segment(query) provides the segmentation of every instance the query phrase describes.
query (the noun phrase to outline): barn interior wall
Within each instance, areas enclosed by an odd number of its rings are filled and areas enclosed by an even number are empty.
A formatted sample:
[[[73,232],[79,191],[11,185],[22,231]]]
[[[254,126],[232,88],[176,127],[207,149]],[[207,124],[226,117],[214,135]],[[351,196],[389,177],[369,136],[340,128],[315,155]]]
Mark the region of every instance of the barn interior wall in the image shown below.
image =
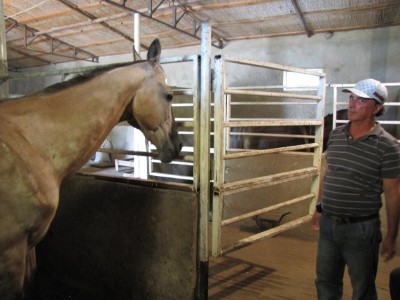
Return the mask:
[[[398,71],[400,67],[400,31],[398,27],[387,27],[375,29],[341,32],[335,32],[330,39],[324,34],[315,34],[309,38],[304,35],[283,37],[230,41],[222,50],[212,47],[212,55],[221,54],[246,59],[265,61],[304,68],[322,68],[327,75],[327,83],[354,83],[362,79],[370,77],[375,78],[383,82],[398,82]],[[278,84],[282,83],[281,75],[262,76],[253,69],[247,71],[243,68],[237,72],[234,68],[230,73],[231,83],[237,85]],[[54,82],[61,79],[58,77],[37,78],[28,81],[24,80],[12,81],[10,85],[10,94],[25,94],[37,91]],[[178,72],[168,72],[168,68],[173,66],[165,65],[170,85],[179,86],[190,86],[192,81],[190,65],[187,73],[183,69]],[[163,57],[200,53],[200,46],[195,46],[176,49],[163,49],[162,53]],[[52,65],[46,68],[36,68],[28,71],[63,69],[92,65],[85,62],[75,62],[66,64]],[[100,58],[100,64],[131,60],[131,54]],[[326,105],[326,113],[332,113],[332,95],[328,90]],[[391,92],[390,99],[399,100],[399,90],[397,89]],[[141,52],[142,57],[146,57],[146,52]]]

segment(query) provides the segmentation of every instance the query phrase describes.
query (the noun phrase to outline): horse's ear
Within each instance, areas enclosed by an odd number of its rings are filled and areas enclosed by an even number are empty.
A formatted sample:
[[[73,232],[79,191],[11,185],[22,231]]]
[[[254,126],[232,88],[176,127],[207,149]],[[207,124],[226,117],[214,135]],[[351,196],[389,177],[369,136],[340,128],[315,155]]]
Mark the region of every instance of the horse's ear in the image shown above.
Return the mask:
[[[148,61],[154,66],[154,65],[159,63],[161,50],[161,46],[159,40],[160,39],[155,39],[152,43],[148,51],[147,58]]]

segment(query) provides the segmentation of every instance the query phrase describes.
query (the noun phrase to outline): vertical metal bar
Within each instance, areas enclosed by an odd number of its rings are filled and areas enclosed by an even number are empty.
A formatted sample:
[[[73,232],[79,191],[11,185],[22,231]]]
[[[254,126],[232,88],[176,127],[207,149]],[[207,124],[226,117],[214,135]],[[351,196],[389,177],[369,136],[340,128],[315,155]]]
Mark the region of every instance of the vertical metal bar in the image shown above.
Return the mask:
[[[333,121],[333,125],[332,129],[334,129],[336,128],[337,116],[337,88],[336,85],[333,89],[333,118],[332,123]]]
[[[134,176],[136,176],[143,179],[147,179],[150,173],[151,158],[143,156],[136,156],[134,159]],[[134,60],[140,59],[140,16],[137,12],[133,15],[134,21],[134,35],[133,56]],[[146,152],[148,149],[148,142],[145,138],[142,132],[135,128],[133,130],[133,149],[136,151],[141,151]]]
[[[223,144],[224,142],[224,138],[223,134],[224,126],[223,127],[225,109],[224,105],[223,76],[223,58],[220,56],[216,56],[214,60],[214,124],[214,173],[213,177],[214,183],[214,189],[218,190],[222,186],[223,182],[223,169],[221,168],[223,160],[224,150]]]
[[[225,121],[229,121],[231,117],[232,113],[231,112],[231,94],[227,94],[229,95],[225,95],[226,103],[226,105],[224,109],[226,111],[224,119]],[[228,148],[230,148],[231,142],[231,135],[230,135],[232,128],[230,127],[228,128],[224,128],[223,131],[225,135],[225,141],[224,146],[225,146],[223,154],[225,154],[225,150]],[[225,91],[225,86],[224,89]]]
[[[134,60],[141,60],[140,53],[140,46],[141,42],[140,33],[140,14],[136,13],[134,15],[134,50],[133,52]]]
[[[315,126],[315,141],[320,145],[314,149],[313,160],[313,166],[319,169],[319,174],[313,177],[311,187],[311,192],[315,195],[311,202],[309,209],[309,213],[312,214],[314,213],[316,204],[320,190],[321,171],[322,153],[323,142],[324,122],[324,113],[326,94],[326,89],[325,85],[326,83],[326,79],[325,75],[320,77],[319,82],[318,95],[322,99],[317,103],[316,110],[316,119],[321,121],[321,125]]]
[[[197,30],[197,23],[195,19],[194,18],[192,25],[192,33],[195,37]]]
[[[200,130],[201,126],[200,121],[200,97],[201,91],[200,93],[201,78],[200,74],[201,66],[200,67],[201,60],[201,56],[197,56],[196,55],[197,59],[193,59],[193,76],[194,80],[193,85],[193,116],[194,124],[193,129],[194,139],[193,152],[194,150],[193,157],[193,190],[198,191],[200,187],[200,167],[201,169],[200,160],[200,137],[201,135]]]
[[[224,145],[225,138],[224,135],[225,130],[223,125],[224,121],[224,114],[225,110],[224,106],[223,79],[223,58],[220,56],[216,56],[214,62],[214,88],[213,86],[214,94],[214,176],[213,174],[214,185],[212,217],[212,256],[218,256],[221,246],[221,227],[223,194],[222,196],[219,191],[224,182],[224,163],[223,156],[225,152]]]
[[[200,189],[199,193],[200,197],[199,230],[199,268],[200,272],[199,281],[199,299],[208,299],[208,234],[209,212],[210,180],[210,95],[211,67],[210,63],[211,49],[211,27],[208,22],[203,22],[201,28],[201,85],[200,122],[201,126],[200,131],[200,163],[202,170],[200,174]]]
[[[0,0],[0,61],[0,78],[2,79],[7,77],[8,75],[7,48],[6,45],[5,20],[4,19],[3,0]],[[0,82],[0,98],[8,98],[9,96],[9,85],[7,80],[6,80]]]
[[[152,0],[147,0],[148,12],[148,14],[151,18],[152,16],[153,11]]]
[[[177,25],[177,17],[176,19],[177,8],[175,5],[172,10],[172,24],[175,28]]]

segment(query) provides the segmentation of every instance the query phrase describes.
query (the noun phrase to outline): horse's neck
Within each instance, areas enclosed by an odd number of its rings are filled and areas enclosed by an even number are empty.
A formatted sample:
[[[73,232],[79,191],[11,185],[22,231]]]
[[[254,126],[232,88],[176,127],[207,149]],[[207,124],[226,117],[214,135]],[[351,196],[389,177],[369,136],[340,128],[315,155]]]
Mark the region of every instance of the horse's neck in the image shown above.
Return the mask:
[[[16,102],[10,103],[8,109],[3,110],[6,119],[16,127],[21,135],[27,140],[32,151],[39,151],[46,161],[53,165],[56,174],[62,179],[65,175],[78,169],[89,159],[98,148],[114,126],[118,123],[126,107],[134,96],[139,85],[144,79],[145,74],[144,70],[135,66],[129,66],[106,73],[79,85],[50,94],[38,94]]]

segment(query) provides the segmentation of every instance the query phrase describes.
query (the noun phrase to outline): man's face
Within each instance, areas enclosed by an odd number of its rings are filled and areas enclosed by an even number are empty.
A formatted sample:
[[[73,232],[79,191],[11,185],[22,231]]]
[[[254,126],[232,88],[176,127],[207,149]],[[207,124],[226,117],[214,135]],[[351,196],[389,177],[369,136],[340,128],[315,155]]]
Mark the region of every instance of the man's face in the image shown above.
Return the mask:
[[[381,104],[378,104],[374,99],[368,98],[362,98],[352,93],[351,93],[349,97],[348,112],[348,119],[351,121],[361,121],[365,119],[369,119],[374,117],[377,112],[379,111]]]

